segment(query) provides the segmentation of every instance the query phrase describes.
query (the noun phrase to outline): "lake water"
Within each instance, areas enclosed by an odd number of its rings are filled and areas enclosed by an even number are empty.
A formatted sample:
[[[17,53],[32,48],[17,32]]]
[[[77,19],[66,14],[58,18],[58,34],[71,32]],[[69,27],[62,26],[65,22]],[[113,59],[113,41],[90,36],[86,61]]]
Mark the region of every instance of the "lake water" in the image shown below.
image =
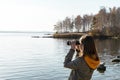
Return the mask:
[[[46,34],[43,33],[0,33],[0,80],[67,80],[71,70],[63,67],[64,58],[68,51],[70,47],[71,46],[67,46],[66,43],[68,39],[62,39],[46,38],[42,38],[42,36]],[[106,63],[105,65],[107,68],[105,72],[103,73],[99,73],[96,69],[92,77],[92,80],[120,80],[120,63],[113,63],[111,62],[112,58],[114,58],[118,55],[120,55],[120,40],[95,40],[96,45],[101,61]],[[32,36],[40,36],[40,38],[32,38]]]

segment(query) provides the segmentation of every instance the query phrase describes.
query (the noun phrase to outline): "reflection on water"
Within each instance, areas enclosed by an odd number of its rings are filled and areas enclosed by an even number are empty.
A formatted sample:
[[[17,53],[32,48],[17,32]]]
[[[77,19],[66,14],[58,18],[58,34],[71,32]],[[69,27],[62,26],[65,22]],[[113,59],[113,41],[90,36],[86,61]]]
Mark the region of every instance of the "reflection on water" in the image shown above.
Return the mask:
[[[114,55],[120,53],[120,40],[110,39],[108,40],[96,40],[96,45],[98,48],[98,52],[102,53],[106,53],[112,55]]]
[[[42,35],[38,33],[36,34],[34,34],[30,33],[29,35],[24,33],[25,34],[14,34],[14,36],[6,34],[4,33],[5,36],[2,35],[4,34],[0,34],[0,80],[67,80],[70,73],[70,70],[66,68],[63,67],[63,64],[64,58],[68,51],[70,47],[71,46],[67,46],[66,41],[67,43],[67,39],[62,39],[44,38],[31,38],[31,36],[38,35]],[[120,40],[95,40],[96,45],[101,61],[107,63],[105,64],[107,68],[105,72],[106,73],[99,73],[96,69],[93,75],[92,80],[120,80],[120,76],[117,74],[120,74],[120,63],[112,63],[111,60],[118,55],[120,55]]]
[[[104,62],[104,60],[108,62],[112,60],[110,59],[113,58],[119,55],[120,55],[120,40],[112,39],[108,39],[106,40],[97,40],[95,41],[98,52],[101,58],[101,60],[103,60]]]
[[[108,39],[104,40],[95,40],[96,45],[101,61],[101,62],[105,62],[106,68],[106,69],[105,73],[100,73],[97,71],[96,70],[93,76],[93,80],[120,80],[120,76],[117,74],[120,74],[120,63],[113,63],[111,62],[113,58],[114,59],[116,56],[120,56],[120,40],[112,39]]]

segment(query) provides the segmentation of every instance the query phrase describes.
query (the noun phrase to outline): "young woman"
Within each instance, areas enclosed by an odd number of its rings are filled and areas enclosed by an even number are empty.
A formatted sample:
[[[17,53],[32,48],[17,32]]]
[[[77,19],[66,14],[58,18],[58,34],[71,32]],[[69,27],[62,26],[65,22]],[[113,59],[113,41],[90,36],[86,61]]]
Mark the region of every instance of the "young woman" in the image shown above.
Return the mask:
[[[71,44],[71,47],[68,53],[65,58],[64,65],[64,67],[72,69],[71,73],[68,80],[90,80],[92,76],[93,72],[98,66],[100,62],[96,49],[93,37],[89,35],[84,35],[80,38],[79,43],[80,41],[80,45],[76,45],[74,40]],[[76,58],[77,59],[73,60],[72,61],[73,55],[75,52],[76,50],[77,52]]]

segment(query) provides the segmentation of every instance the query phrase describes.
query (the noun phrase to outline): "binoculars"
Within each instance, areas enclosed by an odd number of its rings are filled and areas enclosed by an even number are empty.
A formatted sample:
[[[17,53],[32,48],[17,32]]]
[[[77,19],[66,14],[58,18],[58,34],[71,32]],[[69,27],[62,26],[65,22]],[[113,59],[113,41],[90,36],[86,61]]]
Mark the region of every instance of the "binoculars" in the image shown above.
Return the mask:
[[[73,41],[67,41],[67,45],[71,45],[72,42],[75,42],[76,45],[80,45],[80,42],[77,40]]]

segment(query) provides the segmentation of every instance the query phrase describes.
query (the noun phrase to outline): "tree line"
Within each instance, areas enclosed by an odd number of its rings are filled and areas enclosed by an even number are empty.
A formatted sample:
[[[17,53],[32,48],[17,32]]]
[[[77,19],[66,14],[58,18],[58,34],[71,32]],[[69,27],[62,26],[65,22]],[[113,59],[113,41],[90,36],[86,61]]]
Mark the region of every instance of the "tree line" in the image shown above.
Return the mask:
[[[86,14],[82,16],[81,15],[77,15],[74,19],[74,17],[69,18],[71,17],[67,17],[62,21],[58,21],[54,26],[54,30],[57,30],[55,31],[59,33],[72,32],[90,32],[95,35],[100,35],[115,36],[119,36],[120,38],[120,7],[117,8],[115,7],[107,9],[104,7],[100,9],[97,14],[93,15],[92,14],[90,15]]]

